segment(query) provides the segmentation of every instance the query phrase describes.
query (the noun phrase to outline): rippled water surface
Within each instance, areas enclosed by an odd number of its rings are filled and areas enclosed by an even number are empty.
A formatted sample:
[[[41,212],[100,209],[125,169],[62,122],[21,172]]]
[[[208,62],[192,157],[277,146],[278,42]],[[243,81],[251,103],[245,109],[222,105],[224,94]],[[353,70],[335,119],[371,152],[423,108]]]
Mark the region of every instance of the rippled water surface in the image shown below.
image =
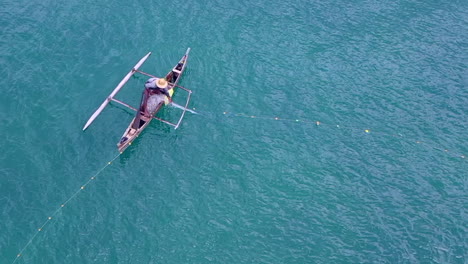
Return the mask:
[[[0,263],[204,263],[467,263],[468,111],[468,4],[464,1],[189,1],[180,2],[140,1],[5,1],[0,6],[0,115],[2,135],[0,150]],[[148,50],[154,53],[141,69],[160,76],[166,73],[191,46],[189,64],[180,84],[193,90],[191,105],[199,114],[188,113],[178,131],[154,121],[124,154],[118,156],[115,145],[134,115],[131,111],[111,103],[86,132],[81,130],[87,119],[130,69]],[[137,106],[145,77],[132,78],[116,98]],[[175,122],[182,111],[170,106],[159,113],[161,117]],[[185,105],[185,93],[179,89],[173,100]],[[105,167],[83,191],[79,188]]]

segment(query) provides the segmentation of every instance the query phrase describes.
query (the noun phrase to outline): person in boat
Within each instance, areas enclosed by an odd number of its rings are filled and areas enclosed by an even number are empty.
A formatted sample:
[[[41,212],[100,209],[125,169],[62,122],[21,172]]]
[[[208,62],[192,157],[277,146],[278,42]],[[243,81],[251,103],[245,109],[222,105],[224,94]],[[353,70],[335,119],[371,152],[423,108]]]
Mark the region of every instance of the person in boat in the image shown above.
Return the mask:
[[[167,91],[168,84],[167,80],[164,78],[151,78],[146,81],[145,85],[145,89],[150,95],[155,94],[163,94],[168,98],[169,102],[172,102],[172,99],[170,95],[168,89]]]
[[[171,96],[167,88],[169,84],[165,78],[151,78],[146,81],[145,86],[143,93],[139,111],[142,115],[146,116],[150,116],[151,112],[155,110],[160,101],[157,100],[158,95],[162,95],[166,96],[170,104],[172,100]],[[141,119],[140,114],[137,114],[131,129],[138,129],[142,125],[140,121]],[[156,99],[156,105],[155,100],[152,99]]]

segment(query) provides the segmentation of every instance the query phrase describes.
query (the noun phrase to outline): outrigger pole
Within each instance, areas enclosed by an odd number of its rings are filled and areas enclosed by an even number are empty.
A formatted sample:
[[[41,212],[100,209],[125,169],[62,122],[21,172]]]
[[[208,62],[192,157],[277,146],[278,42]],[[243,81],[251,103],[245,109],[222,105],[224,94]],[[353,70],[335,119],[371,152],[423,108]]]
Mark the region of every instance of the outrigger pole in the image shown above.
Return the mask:
[[[137,72],[139,68],[147,59],[151,54],[151,52],[148,53],[148,54],[143,57],[121,81],[118,85],[112,92],[105,100],[101,105],[93,114],[87,122],[83,128],[83,131],[91,124],[104,109],[109,103],[109,102],[113,100],[113,98],[125,84],[135,72]]]
[[[140,111],[134,107],[131,106],[117,99],[113,98],[111,100],[124,106],[136,112]],[[152,118],[160,121],[169,125],[176,127],[178,125],[173,123],[172,123],[168,121],[155,116],[152,116]]]
[[[181,117],[180,115],[179,121],[175,124],[163,119],[156,116],[152,116],[152,118],[160,121],[164,123],[174,127],[174,129],[177,129],[182,121],[182,120],[184,117],[185,113],[188,109],[189,108],[187,108],[190,101],[190,96],[192,95],[192,91],[186,88],[184,88],[189,94],[187,98],[187,102],[185,103],[185,107],[183,106],[178,106],[181,107],[183,110]],[[114,98],[111,98],[111,101],[113,101],[126,107],[133,110],[133,111],[138,112],[139,110],[134,107],[119,100]],[[195,113],[197,113],[190,110],[189,110],[190,112]],[[181,87],[179,86],[175,85],[178,87]]]
[[[182,113],[179,120],[178,121],[174,129],[177,129],[179,126],[187,110],[188,105],[190,101],[190,96],[191,98],[192,91],[187,89],[188,95],[186,102],[186,104]]]

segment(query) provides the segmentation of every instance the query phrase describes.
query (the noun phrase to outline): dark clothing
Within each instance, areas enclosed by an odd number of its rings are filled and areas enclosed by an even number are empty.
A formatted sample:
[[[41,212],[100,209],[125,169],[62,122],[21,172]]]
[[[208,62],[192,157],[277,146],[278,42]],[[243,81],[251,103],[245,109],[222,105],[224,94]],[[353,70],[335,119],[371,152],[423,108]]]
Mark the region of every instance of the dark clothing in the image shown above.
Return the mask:
[[[141,115],[149,117],[157,109],[153,99],[160,100],[155,103],[164,103],[164,99],[157,95],[164,94],[171,102],[171,97],[169,92],[167,88],[161,88],[156,85],[157,78],[151,78],[146,81],[145,86],[142,96],[139,110],[133,123],[132,126],[133,129],[137,129],[145,123],[141,119]]]
[[[166,88],[162,89],[159,89],[158,87],[159,92],[163,94],[169,98],[171,97],[168,90]]]
[[[167,89],[168,88],[161,88],[157,87],[155,81],[156,83],[157,78],[151,78],[147,80],[145,84],[145,88],[149,90],[150,94],[163,94],[169,98],[170,98],[170,95]]]

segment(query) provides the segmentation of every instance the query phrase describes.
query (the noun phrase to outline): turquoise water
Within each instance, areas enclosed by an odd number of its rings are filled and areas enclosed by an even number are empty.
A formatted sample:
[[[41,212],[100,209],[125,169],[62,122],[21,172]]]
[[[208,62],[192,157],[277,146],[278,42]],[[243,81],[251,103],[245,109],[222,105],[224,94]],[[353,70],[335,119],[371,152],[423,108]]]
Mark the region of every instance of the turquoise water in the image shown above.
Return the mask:
[[[0,263],[12,263],[23,249],[16,263],[467,263],[467,242],[468,132],[468,6],[465,1],[240,1],[131,2],[127,1],[6,1],[0,6],[0,66],[1,78],[0,116],[3,139],[0,144]],[[85,133],[81,129],[88,118],[130,69],[148,50],[154,53],[141,69],[159,75],[167,73],[189,46],[192,50],[187,70],[180,84],[193,90],[191,105],[200,115],[188,113],[178,131],[154,121],[125,153],[117,157],[116,144],[134,114],[115,104],[108,107]],[[116,97],[132,105],[138,105],[145,77],[133,78]],[[159,115],[174,122],[181,113],[178,108],[165,108]],[[185,94],[179,90],[173,100],[183,105]],[[80,191],[80,187],[105,166],[97,178]],[[54,214],[40,233],[36,231]]]

